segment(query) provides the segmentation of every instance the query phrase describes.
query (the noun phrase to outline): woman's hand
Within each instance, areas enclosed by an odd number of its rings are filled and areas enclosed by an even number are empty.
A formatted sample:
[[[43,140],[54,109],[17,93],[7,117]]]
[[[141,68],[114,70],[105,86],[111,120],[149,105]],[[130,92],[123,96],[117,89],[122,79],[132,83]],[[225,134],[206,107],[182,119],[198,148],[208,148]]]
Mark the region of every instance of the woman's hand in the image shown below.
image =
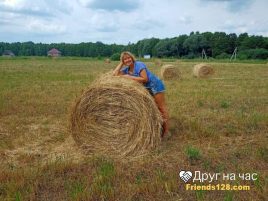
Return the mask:
[[[117,65],[120,66],[120,70],[123,66],[124,65],[122,61],[119,61],[121,62]]]
[[[117,66],[113,72],[113,75],[116,76],[120,75],[120,71],[123,66],[124,65],[122,61],[120,61],[120,62]]]

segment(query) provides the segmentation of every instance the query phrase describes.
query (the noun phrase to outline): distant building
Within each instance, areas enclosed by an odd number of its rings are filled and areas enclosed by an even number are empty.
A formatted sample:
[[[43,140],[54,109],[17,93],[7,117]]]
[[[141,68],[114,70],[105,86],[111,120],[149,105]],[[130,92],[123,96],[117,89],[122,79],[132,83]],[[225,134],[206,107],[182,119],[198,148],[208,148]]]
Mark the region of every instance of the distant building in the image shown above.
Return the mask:
[[[144,59],[150,59],[151,57],[151,55],[144,55]]]
[[[13,57],[16,55],[10,50],[5,50],[2,55],[2,56],[7,57]]]
[[[52,49],[47,52],[47,56],[56,57],[60,57],[61,56],[61,52],[55,48]]]

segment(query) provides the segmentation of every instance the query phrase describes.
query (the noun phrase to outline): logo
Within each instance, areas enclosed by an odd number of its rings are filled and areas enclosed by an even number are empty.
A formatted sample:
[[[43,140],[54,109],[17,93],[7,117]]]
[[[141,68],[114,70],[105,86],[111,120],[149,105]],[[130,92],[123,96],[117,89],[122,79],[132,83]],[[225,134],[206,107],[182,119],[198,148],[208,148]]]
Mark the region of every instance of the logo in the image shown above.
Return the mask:
[[[188,181],[192,178],[192,172],[188,171],[182,171],[184,170],[180,171],[179,175],[182,180],[186,183]]]

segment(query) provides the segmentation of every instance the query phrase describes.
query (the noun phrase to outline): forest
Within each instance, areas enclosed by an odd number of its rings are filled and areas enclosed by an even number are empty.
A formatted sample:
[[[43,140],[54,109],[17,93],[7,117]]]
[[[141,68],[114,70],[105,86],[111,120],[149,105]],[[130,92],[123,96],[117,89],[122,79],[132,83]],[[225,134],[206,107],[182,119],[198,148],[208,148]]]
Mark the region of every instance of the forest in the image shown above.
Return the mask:
[[[118,60],[120,52],[125,50],[133,52],[136,55],[140,57],[144,55],[151,55],[151,57],[162,58],[178,58],[187,59],[200,58],[203,51],[208,58],[223,59],[230,58],[236,48],[237,48],[237,59],[268,59],[268,37],[252,35],[244,33],[238,35],[234,33],[228,34],[224,32],[202,32],[204,33],[196,32],[192,32],[188,35],[180,35],[176,37],[161,39],[155,38],[143,39],[135,43],[130,42],[126,45],[112,44],[105,44],[101,42],[83,42],[78,44],[64,43],[55,43],[47,44],[30,42],[14,42],[12,43],[0,42],[0,56],[7,50],[11,50],[16,56],[47,56],[47,51],[53,48],[57,48],[61,52],[62,56],[93,57],[108,57],[114,60]]]

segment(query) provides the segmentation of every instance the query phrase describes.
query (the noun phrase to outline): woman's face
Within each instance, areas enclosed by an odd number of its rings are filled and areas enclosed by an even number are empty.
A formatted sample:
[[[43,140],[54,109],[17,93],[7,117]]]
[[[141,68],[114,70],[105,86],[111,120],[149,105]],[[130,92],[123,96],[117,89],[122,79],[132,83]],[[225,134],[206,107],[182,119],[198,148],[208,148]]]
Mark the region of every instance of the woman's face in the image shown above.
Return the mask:
[[[133,63],[132,57],[131,57],[127,54],[126,53],[123,57],[123,63],[128,66],[132,65]]]

